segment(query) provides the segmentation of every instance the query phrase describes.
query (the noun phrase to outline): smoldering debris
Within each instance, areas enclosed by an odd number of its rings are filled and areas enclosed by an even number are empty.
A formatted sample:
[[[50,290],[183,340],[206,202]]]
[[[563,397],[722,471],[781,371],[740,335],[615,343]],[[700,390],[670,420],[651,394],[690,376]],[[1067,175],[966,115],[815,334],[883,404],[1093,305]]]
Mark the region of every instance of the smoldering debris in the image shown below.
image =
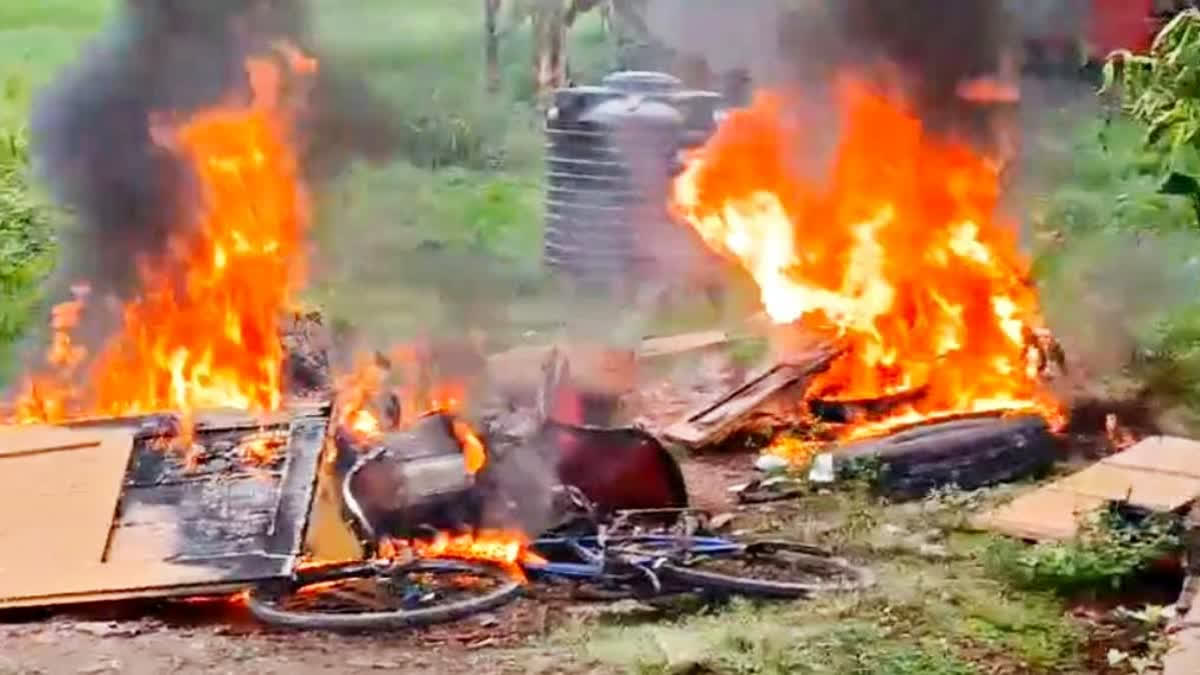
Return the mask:
[[[97,296],[127,297],[137,290],[137,261],[153,261],[164,253],[171,233],[188,226],[192,196],[187,166],[152,139],[151,118],[156,115],[182,116],[229,100],[232,93],[248,93],[246,57],[267,52],[275,43],[286,42],[317,58],[320,65],[316,82],[297,129],[305,171],[313,181],[329,176],[355,156],[386,156],[395,145],[389,105],[364,82],[318,51],[310,34],[308,9],[304,0],[125,0],[111,23],[35,102],[32,125],[34,168],[57,202],[73,214],[74,227],[63,232],[56,297],[64,296],[67,285],[87,281]],[[104,334],[102,312],[90,312],[81,335]]]

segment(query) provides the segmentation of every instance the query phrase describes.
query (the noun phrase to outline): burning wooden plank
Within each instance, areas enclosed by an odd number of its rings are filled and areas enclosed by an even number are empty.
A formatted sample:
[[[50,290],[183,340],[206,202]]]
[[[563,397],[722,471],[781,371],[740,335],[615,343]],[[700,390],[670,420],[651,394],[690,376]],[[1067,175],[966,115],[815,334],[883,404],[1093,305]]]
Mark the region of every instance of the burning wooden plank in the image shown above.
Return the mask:
[[[664,436],[669,440],[693,449],[718,442],[739,429],[743,421],[774,397],[791,388],[805,386],[811,377],[827,369],[839,352],[831,343],[824,343],[769,367],[714,403],[703,406],[666,430]]]

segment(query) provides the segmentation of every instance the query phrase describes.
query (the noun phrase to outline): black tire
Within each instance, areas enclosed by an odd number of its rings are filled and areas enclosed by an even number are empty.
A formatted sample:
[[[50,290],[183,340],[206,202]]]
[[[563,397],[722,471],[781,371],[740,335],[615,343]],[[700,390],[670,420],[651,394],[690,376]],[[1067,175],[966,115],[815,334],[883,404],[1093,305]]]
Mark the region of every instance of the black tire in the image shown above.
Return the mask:
[[[855,566],[840,558],[812,553],[810,547],[773,543],[747,546],[739,555],[722,555],[697,559],[686,563],[665,563],[657,571],[666,584],[753,597],[795,599],[826,592],[864,590],[874,585],[876,576],[869,569]],[[789,578],[781,578],[777,572],[769,578],[757,576],[758,572],[728,571],[722,569],[732,562],[736,563],[738,567],[753,570],[758,566],[768,566],[774,569],[787,568]]]
[[[988,417],[960,420],[918,427],[883,438],[849,445],[836,452],[836,461],[843,466],[852,461],[875,458],[880,462],[875,488],[893,499],[915,499],[924,497],[937,488],[952,485],[969,490],[1028,477],[1046,469],[1054,462],[1057,452],[1056,440],[1043,418],[1029,415],[1009,418]]]
[[[492,609],[513,600],[521,592],[521,584],[514,580],[503,570],[495,566],[454,561],[420,560],[381,568],[367,563],[307,571],[282,590],[259,587],[250,592],[248,602],[249,610],[257,619],[272,626],[310,630],[349,631],[384,630],[428,625],[448,622]],[[409,574],[454,575],[488,580],[496,585],[484,594],[443,604],[415,609],[394,609],[354,612],[310,611],[288,607],[289,601],[301,598],[306,588],[351,581],[372,582]],[[313,597],[320,597],[324,590],[311,591]]]

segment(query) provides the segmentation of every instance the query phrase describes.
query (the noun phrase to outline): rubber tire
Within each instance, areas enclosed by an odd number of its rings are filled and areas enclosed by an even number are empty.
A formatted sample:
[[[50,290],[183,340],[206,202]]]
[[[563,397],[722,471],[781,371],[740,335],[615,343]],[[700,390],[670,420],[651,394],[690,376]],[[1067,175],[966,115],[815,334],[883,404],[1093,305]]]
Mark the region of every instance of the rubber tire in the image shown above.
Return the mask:
[[[895,499],[920,499],[938,488],[953,484],[962,489],[970,490],[1035,475],[1052,465],[1057,455],[1057,442],[1042,417],[1029,415],[1009,418],[976,418],[922,426],[879,439],[846,446],[836,453],[837,462],[876,456],[882,464],[876,487],[878,492]]]
[[[500,587],[484,596],[442,606],[413,610],[403,610],[354,614],[337,614],[321,612],[302,612],[279,609],[272,604],[261,587],[251,590],[248,599],[249,608],[254,617],[271,626],[309,630],[349,631],[383,630],[423,626],[448,622],[493,609],[515,599],[522,589],[521,584],[513,580],[500,568],[488,565],[442,560],[423,560],[397,566],[397,570],[412,571],[475,573],[504,579]],[[358,574],[348,574],[338,577],[336,571],[321,570],[322,573],[299,579],[288,590],[289,595],[306,586],[338,579],[354,578]],[[353,568],[367,570],[365,565],[358,564]]]
[[[797,557],[805,558],[851,572],[858,581],[852,584],[830,583],[789,582],[745,577],[701,570],[681,565],[664,564],[656,570],[666,585],[689,586],[711,591],[761,598],[792,599],[807,597],[814,594],[838,591],[863,590],[875,585],[875,575],[871,570],[853,565],[843,559],[796,552]]]

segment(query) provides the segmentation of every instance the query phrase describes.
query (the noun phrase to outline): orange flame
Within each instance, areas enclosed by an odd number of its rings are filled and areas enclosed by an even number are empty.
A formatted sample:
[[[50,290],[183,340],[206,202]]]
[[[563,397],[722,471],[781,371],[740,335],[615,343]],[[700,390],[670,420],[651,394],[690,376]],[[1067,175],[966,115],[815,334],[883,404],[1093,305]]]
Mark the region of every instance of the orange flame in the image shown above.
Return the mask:
[[[452,426],[454,434],[463,452],[466,471],[472,475],[476,474],[485,466],[487,457],[484,444],[471,427],[465,422],[461,420],[454,420]]]
[[[473,533],[453,534],[440,531],[432,540],[412,540],[390,539],[380,542],[379,556],[385,558],[396,558],[407,552],[423,558],[436,558],[486,562],[502,566],[517,579],[525,580],[520,566],[524,564],[545,564],[546,560],[529,550],[529,538],[518,531],[486,530]]]
[[[372,399],[383,389],[384,371],[371,359],[359,356],[354,367],[348,374],[339,377],[336,383],[336,396],[339,425],[352,431],[358,436],[367,438],[379,435],[382,431],[382,425],[378,417],[371,410]]]
[[[70,387],[86,354],[70,340],[83,306],[85,291],[54,310],[54,339],[46,360],[51,372],[30,378],[16,407],[20,422],[51,422],[84,415],[120,416],[167,410],[190,414],[197,409],[227,407],[253,411],[270,411],[280,407],[283,348],[279,338],[280,321],[303,279],[303,242],[309,219],[307,198],[295,149],[290,140],[290,121],[284,99],[284,73],[277,62],[264,58],[246,62],[252,96],[249,102],[232,102],[198,113],[179,124],[151,122],[154,138],[192,168],[200,201],[187,226],[178,228],[161,259],[136,261],[141,285],[140,293],[122,306],[120,330],[106,341],[88,364],[82,388]],[[316,65],[291,49],[282,53],[294,72],[309,74]]]
[[[997,167],[964,145],[934,137],[905,108],[855,82],[845,82],[840,91],[842,134],[827,181],[816,180],[799,169],[799,161],[823,133],[803,127],[789,115],[785,96],[761,93],[750,108],[732,112],[706,146],[694,153],[673,187],[673,211],[699,233],[709,247],[741,266],[756,280],[765,309],[774,323],[838,337],[846,351],[814,384],[808,395],[829,400],[871,399],[920,390],[921,396],[893,411],[894,417],[850,429],[850,435],[876,434],[903,422],[974,412],[1036,410],[1055,421],[1059,408],[1038,379],[1036,335],[1041,328],[1040,308],[1026,259],[1020,254],[1015,229],[995,219],[1000,191]]]
[[[407,345],[394,348],[389,356],[389,366],[381,366],[379,357],[360,354],[350,372],[338,378],[336,389],[339,424],[364,437],[376,436],[383,432],[385,425],[380,411],[374,409],[387,391],[393,395],[400,408],[400,419],[387,422],[404,428],[429,413],[439,412],[453,414],[461,411],[466,395],[466,386],[461,382],[450,379],[433,382],[428,369],[428,355],[423,349]],[[403,381],[398,387],[389,382],[389,376],[395,374]],[[460,436],[460,441],[467,436]]]

